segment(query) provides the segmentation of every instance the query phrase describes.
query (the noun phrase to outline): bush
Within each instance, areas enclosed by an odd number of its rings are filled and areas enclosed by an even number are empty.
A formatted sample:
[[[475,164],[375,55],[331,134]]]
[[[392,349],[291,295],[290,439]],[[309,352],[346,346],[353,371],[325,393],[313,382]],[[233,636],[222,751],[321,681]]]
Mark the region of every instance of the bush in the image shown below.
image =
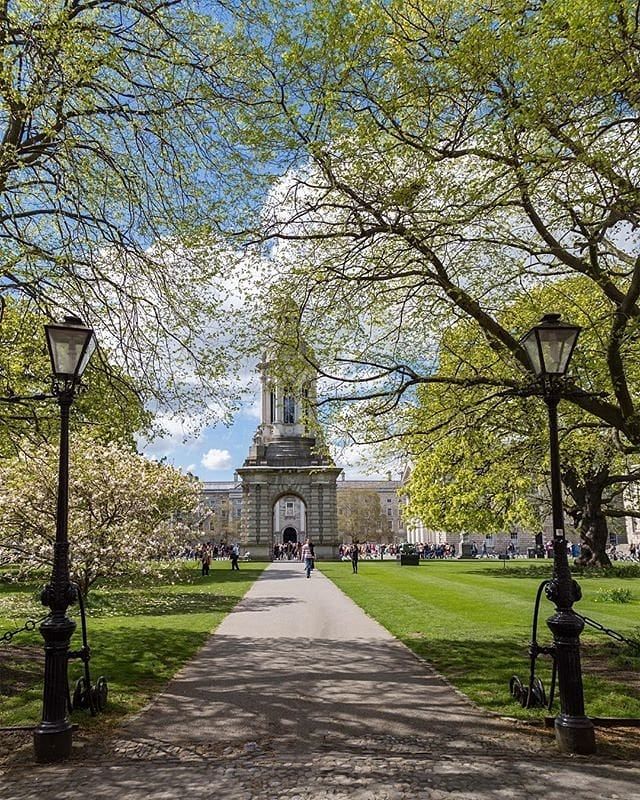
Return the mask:
[[[597,590],[594,602],[603,602],[628,603],[632,601],[633,597],[631,590],[623,587],[614,587],[610,588],[601,588]]]

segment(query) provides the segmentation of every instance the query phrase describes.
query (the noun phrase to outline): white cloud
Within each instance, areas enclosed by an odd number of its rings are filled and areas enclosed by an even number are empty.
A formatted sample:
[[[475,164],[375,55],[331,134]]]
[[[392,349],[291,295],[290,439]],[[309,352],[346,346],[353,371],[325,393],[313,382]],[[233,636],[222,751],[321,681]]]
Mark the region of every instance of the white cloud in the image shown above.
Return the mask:
[[[337,465],[343,467],[346,479],[374,479],[383,480],[387,478],[390,471],[392,479],[398,479],[400,475],[397,462],[393,458],[381,459],[374,445],[359,445],[354,444],[341,448],[332,448],[334,457]]]
[[[231,453],[227,449],[221,450],[216,448],[212,448],[203,455],[201,461],[202,465],[206,468],[213,471],[218,470],[223,470],[231,468],[233,464]]]
[[[193,447],[193,443],[189,443],[189,439],[192,438],[194,429],[198,429],[195,417],[185,416],[179,418],[164,414],[157,414],[154,421],[154,430],[151,436],[139,436],[137,440],[138,449],[149,458],[159,460],[166,458],[172,462],[174,457],[177,452]]]

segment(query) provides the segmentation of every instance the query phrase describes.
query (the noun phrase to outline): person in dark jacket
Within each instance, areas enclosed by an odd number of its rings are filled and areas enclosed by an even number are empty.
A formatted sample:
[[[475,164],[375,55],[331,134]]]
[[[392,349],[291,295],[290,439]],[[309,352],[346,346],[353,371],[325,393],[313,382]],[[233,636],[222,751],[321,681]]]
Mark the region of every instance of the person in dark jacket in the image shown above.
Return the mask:
[[[350,551],[350,554],[352,566],[352,570],[354,574],[357,574],[358,572],[359,550],[357,541],[352,544]]]

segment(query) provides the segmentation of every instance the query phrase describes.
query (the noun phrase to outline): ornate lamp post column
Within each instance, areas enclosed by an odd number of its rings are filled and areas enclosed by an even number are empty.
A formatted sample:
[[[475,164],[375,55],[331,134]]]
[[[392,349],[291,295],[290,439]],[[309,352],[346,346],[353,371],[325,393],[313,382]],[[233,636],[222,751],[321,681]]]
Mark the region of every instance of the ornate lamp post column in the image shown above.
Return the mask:
[[[548,314],[522,338],[521,342],[527,352],[542,389],[542,395],[548,409],[550,441],[550,460],[554,556],[553,577],[546,590],[547,597],[555,604],[555,613],[546,621],[553,635],[559,683],[560,711],[555,720],[556,742],[563,752],[589,754],[596,750],[594,726],[585,714],[579,638],[585,624],[572,610],[573,603],[581,598],[580,586],[572,579],[569,566],[564,525],[558,432],[557,408],[560,398],[560,390],[580,331],[579,327],[561,323],[559,314]]]
[[[67,317],[63,324],[45,326],[54,379],[54,392],[60,407],[61,419],[56,527],[53,567],[50,582],[42,591],[42,603],[50,607],[52,613],[39,628],[44,640],[45,662],[42,720],[34,732],[34,746],[36,761],[51,762],[65,759],[71,753],[72,729],[67,710],[68,686],[67,672],[69,643],[76,624],[66,615],[67,608],[75,600],[75,592],[70,582],[68,551],[69,418],[70,410],[81,376],[96,346],[95,334],[76,317]]]

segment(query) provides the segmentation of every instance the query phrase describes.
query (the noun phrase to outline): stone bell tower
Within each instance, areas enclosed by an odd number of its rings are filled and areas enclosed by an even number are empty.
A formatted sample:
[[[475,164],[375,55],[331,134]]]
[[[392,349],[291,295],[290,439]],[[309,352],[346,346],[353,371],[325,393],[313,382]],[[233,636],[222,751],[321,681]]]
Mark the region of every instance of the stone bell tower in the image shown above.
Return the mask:
[[[264,356],[257,366],[261,379],[261,421],[253,438],[248,457],[237,471],[241,478],[243,491],[242,536],[243,544],[255,558],[271,559],[274,544],[300,543],[308,536],[314,543],[318,558],[337,556],[338,541],[336,481],[341,471],[324,451],[316,420],[316,372],[302,356],[301,351],[287,362],[281,351]]]

